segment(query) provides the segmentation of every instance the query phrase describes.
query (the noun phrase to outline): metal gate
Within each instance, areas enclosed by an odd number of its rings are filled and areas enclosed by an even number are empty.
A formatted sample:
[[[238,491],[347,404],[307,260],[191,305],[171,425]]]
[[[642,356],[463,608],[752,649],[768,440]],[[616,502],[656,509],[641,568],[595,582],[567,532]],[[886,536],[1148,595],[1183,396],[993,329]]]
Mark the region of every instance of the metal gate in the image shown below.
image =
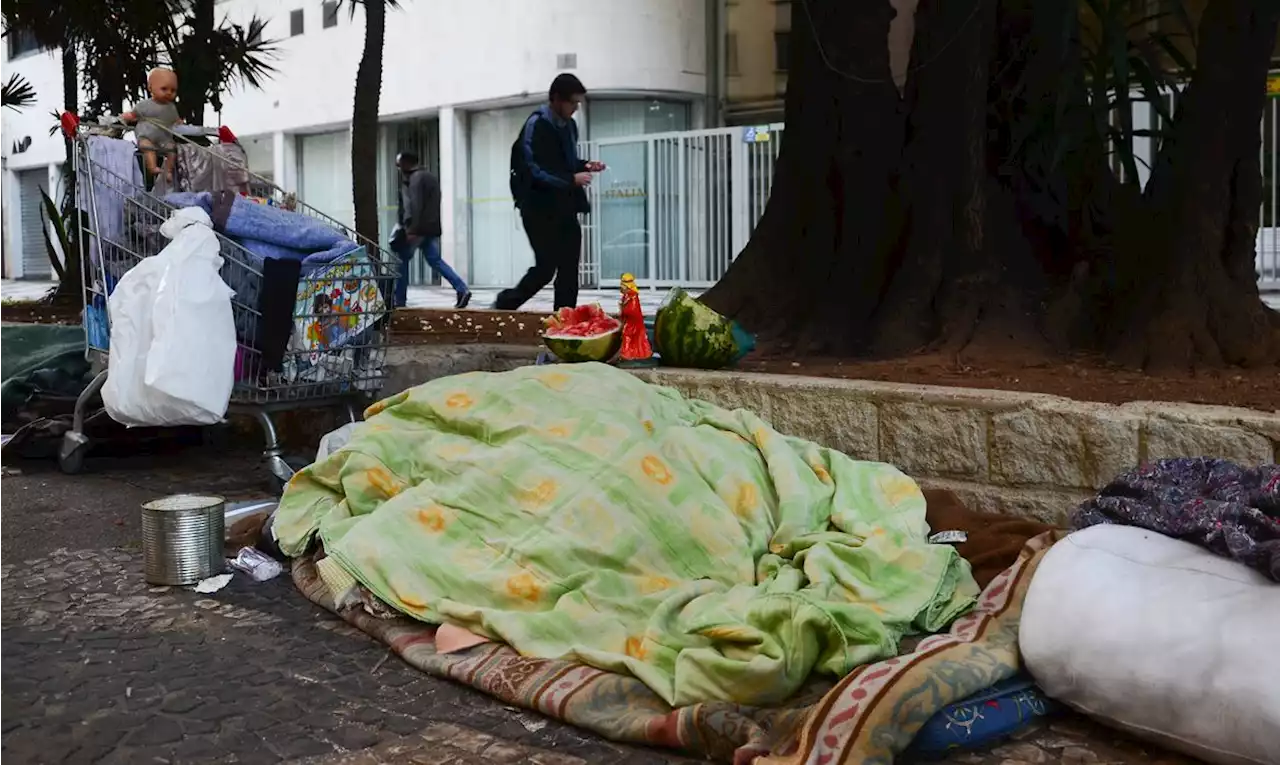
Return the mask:
[[[46,167],[37,169],[25,170],[17,172],[19,184],[19,211],[20,215],[22,279],[33,280],[47,280],[51,278],[51,267],[44,235],[45,227],[41,212],[42,202],[41,192],[48,186],[49,173]]]
[[[710,129],[583,142],[580,156],[605,162],[610,167],[589,189],[593,212],[585,218],[581,281],[587,287],[616,286],[623,272],[632,273],[641,286],[676,286],[707,287],[717,282],[747,242],[767,203],[783,132],[783,125]]]

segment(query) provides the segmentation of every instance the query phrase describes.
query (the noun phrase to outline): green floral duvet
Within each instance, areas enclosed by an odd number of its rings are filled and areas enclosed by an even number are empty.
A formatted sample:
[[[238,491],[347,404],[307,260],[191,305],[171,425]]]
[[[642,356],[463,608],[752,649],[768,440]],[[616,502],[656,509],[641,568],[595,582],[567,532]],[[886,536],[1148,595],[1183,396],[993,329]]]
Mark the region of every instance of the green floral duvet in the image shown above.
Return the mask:
[[[422,621],[453,624],[509,644],[524,655],[572,659],[639,678],[675,707],[715,699],[758,705],[781,702],[813,671],[841,675],[860,665],[894,654],[904,634],[941,630],[972,605],[978,591],[965,561],[949,546],[928,544],[924,498],[915,483],[890,465],[855,461],[838,452],[780,434],[747,410],[731,412],[642,381],[604,364],[533,366],[502,374],[474,373],[435,380],[375,404],[344,448],[296,475],[281,501],[275,529],[284,551],[301,555],[316,533],[342,568],[392,606]]]

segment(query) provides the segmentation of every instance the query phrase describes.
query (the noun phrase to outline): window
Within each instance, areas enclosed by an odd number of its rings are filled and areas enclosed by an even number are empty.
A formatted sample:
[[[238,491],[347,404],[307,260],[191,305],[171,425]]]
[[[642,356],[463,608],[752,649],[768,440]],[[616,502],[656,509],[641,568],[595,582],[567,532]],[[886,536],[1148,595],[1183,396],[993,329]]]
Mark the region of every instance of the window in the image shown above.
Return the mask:
[[[789,32],[780,31],[775,33],[774,37],[775,45],[775,70],[779,72],[787,72],[789,63]]]
[[[301,9],[296,9],[290,12],[290,36],[298,36],[304,34],[304,11]]]
[[[726,67],[728,76],[736,76],[740,75],[738,48],[738,42],[736,33],[729,32],[726,38]]]
[[[338,4],[337,0],[326,0],[322,6],[323,16],[322,27],[328,29],[336,26],[338,21]]]
[[[14,30],[5,35],[8,42],[8,58],[12,60],[39,51],[42,47],[31,33],[24,30]]]

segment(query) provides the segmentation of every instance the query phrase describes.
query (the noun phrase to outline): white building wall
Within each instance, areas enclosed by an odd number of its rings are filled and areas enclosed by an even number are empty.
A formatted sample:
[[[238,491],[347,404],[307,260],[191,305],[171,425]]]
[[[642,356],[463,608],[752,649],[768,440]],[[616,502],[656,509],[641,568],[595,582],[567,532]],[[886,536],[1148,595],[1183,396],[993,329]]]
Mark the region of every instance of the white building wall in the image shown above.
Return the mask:
[[[416,0],[388,13],[380,112],[384,120],[433,115],[441,117],[441,175],[444,182],[442,253],[465,275],[470,265],[470,116],[479,110],[544,101],[550,80],[560,71],[574,71],[594,96],[652,95],[696,102],[707,94],[705,2],[698,0]],[[306,175],[300,136],[349,130],[356,72],[364,41],[363,8],[350,15],[344,2],[334,27],[323,29],[323,4],[317,0],[226,0],[218,4],[218,14],[243,23],[255,14],[268,20],[265,37],[278,41],[277,74],[260,90],[234,89],[223,97],[223,110],[208,121],[227,125],[247,143],[253,170],[269,170],[276,184],[295,191]],[[58,136],[49,136],[50,112],[61,110],[61,60],[55,50],[6,62],[5,73],[18,72],[32,82],[40,102],[20,113],[4,110],[5,189],[11,188],[11,171],[42,165],[53,167],[62,160],[63,146]],[[303,34],[290,36],[290,12],[303,10]],[[14,139],[31,137],[31,146],[20,155],[8,156]],[[13,230],[16,205],[6,204],[5,237]],[[5,253],[16,251],[10,240]]]
[[[3,76],[6,80],[15,73],[27,80],[36,92],[36,104],[19,111],[7,108],[0,109],[0,147],[3,158],[3,235],[3,273],[6,278],[19,278],[26,276],[22,264],[22,254],[25,247],[45,248],[43,242],[24,242],[21,223],[24,205],[38,204],[40,200],[24,199],[19,192],[18,172],[45,168],[49,181],[45,189],[56,196],[59,191],[60,164],[65,160],[64,146],[59,135],[50,137],[48,133],[54,122],[50,112],[60,111],[62,98],[61,61],[58,52],[41,52],[25,55],[11,61],[7,59],[8,47],[0,44],[4,51]]]
[[[699,95],[706,93],[704,3],[692,0],[434,0],[405,3],[388,14],[381,106],[383,116],[429,114],[445,107],[543,99],[561,54],[576,55],[576,72],[590,91],[663,92]],[[256,14],[269,20],[266,37],[280,40],[279,73],[263,90],[233,93],[224,98],[222,121],[240,134],[251,135],[276,131],[315,132],[350,122],[355,76],[364,40],[364,12],[358,8],[354,18],[341,9],[336,27],[322,29],[322,3],[305,0],[229,0],[218,7],[236,21]],[[290,38],[290,11],[301,8],[304,14],[304,33]]]

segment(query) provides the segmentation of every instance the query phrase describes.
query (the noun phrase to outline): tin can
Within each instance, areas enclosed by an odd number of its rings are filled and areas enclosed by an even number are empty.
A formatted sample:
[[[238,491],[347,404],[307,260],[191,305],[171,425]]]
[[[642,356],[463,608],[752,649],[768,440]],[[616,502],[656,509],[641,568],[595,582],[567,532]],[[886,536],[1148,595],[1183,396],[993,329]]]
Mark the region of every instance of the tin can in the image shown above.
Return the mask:
[[[142,506],[142,540],[146,582],[158,585],[189,585],[224,571],[225,499],[214,496],[182,494],[151,501]]]

